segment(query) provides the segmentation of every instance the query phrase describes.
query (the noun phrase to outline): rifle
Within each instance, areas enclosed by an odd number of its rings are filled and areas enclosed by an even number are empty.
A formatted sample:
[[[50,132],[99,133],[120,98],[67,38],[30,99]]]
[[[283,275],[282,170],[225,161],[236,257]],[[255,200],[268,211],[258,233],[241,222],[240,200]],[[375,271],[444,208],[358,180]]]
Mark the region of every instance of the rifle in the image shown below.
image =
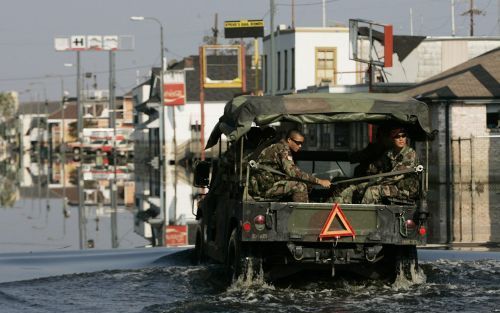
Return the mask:
[[[425,168],[421,165],[419,165],[414,167],[406,169],[395,171],[366,176],[355,178],[337,181],[332,182],[332,186],[336,185],[345,184],[362,181],[369,180],[376,178],[389,177],[395,176],[403,174],[414,173],[418,173],[422,172]]]

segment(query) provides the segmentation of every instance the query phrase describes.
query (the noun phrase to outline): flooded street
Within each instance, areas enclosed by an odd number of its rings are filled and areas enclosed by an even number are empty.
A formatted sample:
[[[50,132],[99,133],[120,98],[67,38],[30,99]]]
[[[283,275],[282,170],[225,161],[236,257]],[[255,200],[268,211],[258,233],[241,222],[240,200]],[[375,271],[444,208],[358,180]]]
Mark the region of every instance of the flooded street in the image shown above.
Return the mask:
[[[443,259],[422,261],[422,271],[419,275],[418,282],[398,281],[392,285],[376,281],[359,280],[348,276],[341,276],[332,281],[321,275],[298,275],[285,281],[267,284],[259,280],[235,282],[228,287],[224,281],[224,269],[218,265],[190,266],[188,259],[189,249],[159,258],[144,268],[129,270],[109,270],[77,274],[71,274],[21,281],[8,282],[0,284],[0,300],[3,312],[215,312],[398,312],[423,310],[427,312],[497,312],[500,301],[500,264],[498,253],[492,253],[496,260],[476,260],[460,261]],[[426,251],[425,256],[433,259],[433,252]]]
[[[25,312],[281,312],[396,312],[424,310],[428,312],[500,312],[500,252],[479,250],[472,247],[470,251],[419,249],[421,269],[413,283],[402,278],[391,284],[387,282],[366,280],[340,273],[333,280],[325,273],[299,273],[292,277],[271,283],[258,278],[248,281],[241,279],[228,285],[223,266],[215,264],[193,266],[190,262],[191,247],[171,248],[147,248],[151,243],[133,230],[137,223],[133,206],[127,202],[125,186],[115,209],[110,205],[109,174],[102,179],[85,179],[85,205],[80,205],[75,191],[79,167],[95,176],[95,170],[108,168],[99,164],[98,159],[68,162],[62,175],[58,175],[62,168],[56,158],[51,167],[45,162],[27,159],[21,168],[18,158],[3,160],[3,193],[0,215],[0,312],[10,313]],[[64,176],[68,180],[64,183],[59,178]],[[126,186],[124,178],[118,185]],[[92,181],[105,181],[102,185]]]

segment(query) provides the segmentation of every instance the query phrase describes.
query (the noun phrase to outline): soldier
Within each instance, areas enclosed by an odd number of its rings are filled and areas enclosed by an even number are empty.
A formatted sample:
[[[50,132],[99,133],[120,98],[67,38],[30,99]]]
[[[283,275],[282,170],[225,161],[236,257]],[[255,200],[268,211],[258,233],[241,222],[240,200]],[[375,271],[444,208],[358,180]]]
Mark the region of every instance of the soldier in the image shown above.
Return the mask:
[[[380,184],[368,187],[364,193],[362,203],[380,203],[383,198],[389,197],[407,200],[414,200],[418,192],[418,177],[414,174],[408,175],[399,175],[383,179]],[[384,155],[379,164],[383,172],[397,171],[406,169],[413,168],[419,164],[416,153],[412,148],[408,146],[407,139],[407,134],[404,128],[395,128],[390,131],[390,137],[392,141],[392,148]]]
[[[266,198],[281,198],[287,196],[291,196],[293,202],[308,202],[308,190],[307,183],[316,184],[320,185],[326,188],[330,187],[331,183],[329,180],[320,179],[313,176],[300,170],[295,164],[292,157],[292,152],[298,152],[301,148],[304,141],[304,136],[299,130],[290,130],[287,135],[286,138],[264,149],[259,155],[257,161],[261,169],[255,172],[251,179],[251,193],[258,196]]]
[[[418,178],[414,175],[407,174],[386,178],[381,178],[374,183],[365,182],[345,188],[333,201],[340,203],[354,203],[357,195],[361,199],[361,203],[367,204],[372,203],[381,203],[382,199],[390,197],[406,200],[411,200],[415,198],[418,192]],[[367,174],[376,174],[412,168],[418,165],[418,160],[415,152],[407,143],[407,132],[402,128],[393,128],[388,134],[393,146],[387,151],[376,161],[368,166]]]

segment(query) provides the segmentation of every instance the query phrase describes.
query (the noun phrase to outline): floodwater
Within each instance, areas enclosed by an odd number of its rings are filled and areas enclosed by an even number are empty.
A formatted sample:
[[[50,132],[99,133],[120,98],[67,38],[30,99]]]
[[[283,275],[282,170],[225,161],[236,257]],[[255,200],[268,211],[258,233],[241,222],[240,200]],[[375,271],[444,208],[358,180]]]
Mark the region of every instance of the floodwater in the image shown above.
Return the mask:
[[[82,206],[68,204],[61,194],[56,175],[43,174],[44,167],[38,162],[27,161],[20,165],[10,158],[0,161],[0,244],[0,313],[41,312],[259,312],[451,312],[500,312],[500,252],[419,249],[420,268],[414,281],[399,279],[394,283],[365,280],[340,274],[332,280],[327,274],[303,273],[282,281],[270,283],[258,278],[248,281],[240,279],[230,284],[226,282],[223,267],[216,264],[192,266],[189,261],[190,248],[146,248],[150,243],[134,232],[134,211],[124,203],[115,209],[97,202]],[[100,185],[89,185],[99,190]],[[72,194],[68,192],[65,198],[70,198]],[[13,182],[17,177],[21,182]]]
[[[376,281],[362,280],[346,276],[339,276],[333,280],[319,274],[298,275],[281,282],[266,283],[259,279],[248,281],[239,280],[229,285],[224,281],[224,269],[219,265],[213,264],[194,266],[189,264],[189,250],[143,249],[145,263],[128,264],[130,269],[116,269],[127,257],[116,258],[114,263],[99,255],[81,256],[89,260],[97,257],[106,269],[83,273],[59,275],[0,283],[0,312],[239,312],[414,312],[418,311],[433,312],[500,312],[500,253],[492,253],[489,259],[474,259],[473,253],[462,258],[468,260],[444,259],[446,253],[435,253],[429,250],[423,252],[421,258],[421,269],[414,282],[399,280],[392,284]],[[1,266],[17,263],[18,271],[22,272],[25,265],[19,265],[20,255],[0,258]],[[35,256],[39,266],[62,257],[58,255],[53,257],[45,256]],[[141,248],[129,255],[141,255]],[[162,252],[157,255],[151,255],[154,250]]]

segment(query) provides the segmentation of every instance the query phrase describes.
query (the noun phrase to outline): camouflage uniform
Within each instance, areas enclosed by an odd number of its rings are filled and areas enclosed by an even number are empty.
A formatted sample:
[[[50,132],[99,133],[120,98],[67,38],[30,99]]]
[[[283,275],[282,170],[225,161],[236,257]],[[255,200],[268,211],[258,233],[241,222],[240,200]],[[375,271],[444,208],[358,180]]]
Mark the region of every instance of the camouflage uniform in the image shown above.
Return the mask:
[[[268,167],[287,175],[285,176],[261,169],[253,172],[250,181],[250,194],[252,195],[270,199],[291,196],[294,202],[308,202],[308,188],[306,182],[310,182],[315,184],[318,182],[317,178],[300,170],[295,164],[292,157],[290,149],[286,142],[281,141],[264,149],[260,154],[257,161],[260,164]]]
[[[380,203],[383,198],[388,197],[410,200],[415,199],[418,192],[419,183],[417,174],[405,174],[382,179],[378,185],[370,186],[365,190],[362,203]],[[390,171],[384,170],[384,172],[397,171],[416,167],[419,163],[415,152],[410,146],[405,146],[399,153],[395,153],[392,149],[387,152],[383,159],[382,163],[385,169],[390,168]]]
[[[344,189],[338,196],[333,199],[333,202],[342,203],[355,203],[359,201],[364,204],[377,203],[381,203],[382,199],[387,197],[410,200],[414,199],[418,192],[418,178],[416,174],[406,174],[390,177],[381,178],[374,183],[364,182],[356,185],[352,185]],[[401,170],[416,167],[419,163],[415,152],[410,146],[405,146],[399,153],[395,153],[392,149],[388,151],[378,160],[370,165],[367,171],[367,175]],[[356,201],[356,195],[361,198]]]

